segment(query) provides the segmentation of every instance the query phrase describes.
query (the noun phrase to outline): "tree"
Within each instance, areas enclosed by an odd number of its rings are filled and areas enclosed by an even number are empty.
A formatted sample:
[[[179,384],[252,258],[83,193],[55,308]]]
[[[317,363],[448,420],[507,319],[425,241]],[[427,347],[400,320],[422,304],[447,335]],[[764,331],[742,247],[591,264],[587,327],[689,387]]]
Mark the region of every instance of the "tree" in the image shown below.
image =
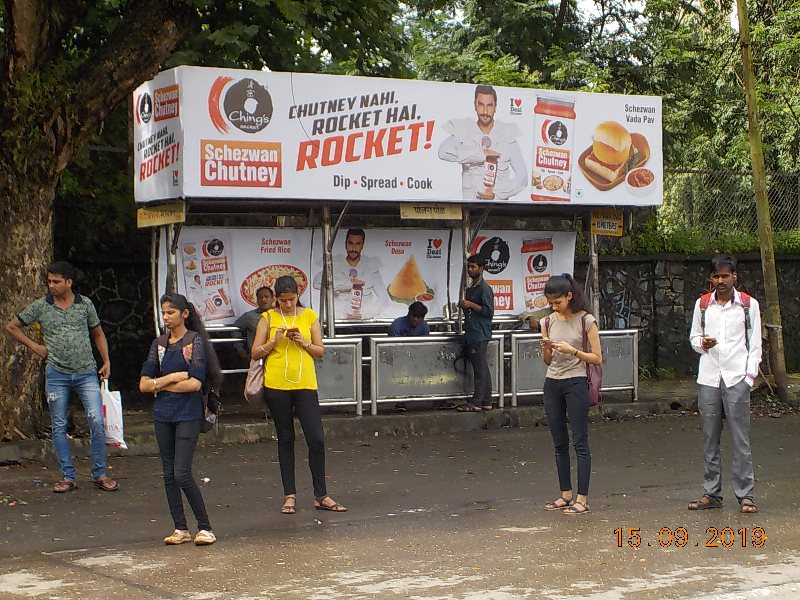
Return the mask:
[[[291,0],[254,0],[250,2],[155,0],[87,2],[83,0],[5,0],[0,9],[0,39],[2,43],[0,85],[0,217],[5,235],[0,237],[0,286],[4,291],[0,319],[4,324],[42,292],[43,268],[52,258],[54,197],[66,168],[97,134],[118,104],[125,101],[136,86],[156,74],[160,67],[187,63],[292,70],[348,69],[375,75],[399,74],[405,72],[397,58],[403,41],[394,19],[399,7],[394,0],[317,0],[313,3]],[[0,371],[0,440],[34,432],[40,399],[38,392],[39,359],[3,336],[0,346],[3,367]]]

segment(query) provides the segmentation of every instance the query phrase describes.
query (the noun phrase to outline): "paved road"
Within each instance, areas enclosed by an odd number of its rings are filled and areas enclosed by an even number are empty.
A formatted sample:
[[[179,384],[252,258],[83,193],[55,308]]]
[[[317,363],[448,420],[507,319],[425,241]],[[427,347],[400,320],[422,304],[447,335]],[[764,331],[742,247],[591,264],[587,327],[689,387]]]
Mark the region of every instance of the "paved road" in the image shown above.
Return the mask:
[[[800,544],[797,434],[800,416],[755,419],[753,441],[756,462],[758,515],[740,515],[731,496],[722,510],[687,512],[686,503],[701,493],[700,430],[697,416],[664,417],[592,424],[591,437],[594,458],[590,515],[572,518],[539,509],[543,502],[555,496],[556,484],[549,431],[539,427],[408,438],[378,438],[332,442],[328,451],[331,494],[352,508],[343,515],[314,511],[305,460],[298,461],[299,511],[294,517],[278,514],[281,499],[274,443],[204,448],[196,462],[196,476],[210,480],[202,485],[219,542],[212,547],[164,547],[159,540],[171,530],[156,457],[114,458],[113,474],[124,487],[113,495],[86,486],[64,497],[50,494],[47,487],[57,471],[37,465],[0,469],[0,495],[28,502],[11,508],[0,505],[0,598],[140,598],[245,599],[410,598],[467,600],[533,598],[649,599],[664,598],[797,598],[800,593]],[[629,528],[639,528],[640,547],[629,547]],[[613,530],[622,528],[621,548]],[[767,534],[762,547],[759,536],[758,526]],[[722,459],[729,474],[725,444]]]

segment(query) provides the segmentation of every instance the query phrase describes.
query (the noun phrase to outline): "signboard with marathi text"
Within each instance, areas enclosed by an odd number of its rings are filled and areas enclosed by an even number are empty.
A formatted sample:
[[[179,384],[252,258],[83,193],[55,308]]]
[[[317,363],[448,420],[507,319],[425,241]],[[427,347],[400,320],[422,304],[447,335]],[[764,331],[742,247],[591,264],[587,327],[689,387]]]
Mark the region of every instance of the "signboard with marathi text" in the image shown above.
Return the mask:
[[[147,203],[171,198],[356,200],[439,203],[567,203],[590,205],[615,205],[645,206],[662,204],[662,98],[394,79],[193,67],[180,67],[161,73],[133,91],[136,203]]]

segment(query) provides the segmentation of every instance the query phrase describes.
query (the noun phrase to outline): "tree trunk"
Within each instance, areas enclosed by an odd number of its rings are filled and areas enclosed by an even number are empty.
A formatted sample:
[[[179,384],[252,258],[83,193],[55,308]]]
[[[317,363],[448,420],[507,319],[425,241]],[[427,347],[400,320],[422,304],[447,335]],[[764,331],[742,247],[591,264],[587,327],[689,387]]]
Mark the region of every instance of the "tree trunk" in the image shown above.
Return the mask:
[[[44,268],[52,259],[52,205],[55,186],[22,181],[17,189],[2,189],[3,197],[25,199],[11,210],[2,210],[4,235],[0,247],[0,289],[4,290],[4,300],[0,305],[0,323],[5,324],[34,298],[45,293],[43,282]],[[0,372],[0,439],[19,439],[33,434],[38,428],[42,405],[42,390],[39,375],[45,363],[39,357],[4,334],[0,346],[4,367]],[[29,330],[28,334],[32,337],[39,335],[37,331]]]
[[[193,4],[177,0],[141,0],[128,6],[112,39],[77,66],[72,58],[60,64],[61,37],[84,16],[69,0],[49,4],[50,11],[31,11],[30,3],[20,0],[7,0],[3,23],[7,38],[6,63],[0,78],[0,217],[4,233],[0,237],[0,284],[5,302],[0,303],[0,324],[5,324],[46,290],[42,282],[46,266],[52,259],[52,208],[60,175],[78,151],[98,132],[108,114],[138,85],[156,73],[161,64],[199,23]],[[2,367],[0,377],[0,440],[34,435],[42,403],[40,377],[43,362],[26,348],[3,335],[0,344]],[[28,335],[37,336],[35,328],[27,328]]]

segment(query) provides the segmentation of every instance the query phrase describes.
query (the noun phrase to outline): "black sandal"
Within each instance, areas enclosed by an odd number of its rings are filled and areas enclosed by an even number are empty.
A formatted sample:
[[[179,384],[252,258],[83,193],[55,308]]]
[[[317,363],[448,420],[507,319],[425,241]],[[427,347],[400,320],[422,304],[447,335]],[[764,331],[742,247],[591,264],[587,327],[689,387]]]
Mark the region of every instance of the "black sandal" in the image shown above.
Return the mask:
[[[334,512],[345,512],[349,509],[335,501],[328,495],[315,499],[315,503],[314,505],[316,510],[324,510]],[[322,502],[327,498],[335,503],[331,505],[326,505]]]
[[[718,498],[704,494],[701,499],[689,503],[688,510],[722,509],[722,501]]]
[[[552,501],[546,503],[543,507],[544,510],[549,511],[563,510],[564,509],[571,506],[574,502],[574,498],[567,499],[563,495],[558,498]],[[562,505],[557,504],[559,500],[563,501],[566,503]]]
[[[562,514],[570,516],[582,515],[591,512],[588,504],[576,500],[573,504],[563,509]],[[582,509],[578,509],[577,506],[583,507]]]
[[[754,514],[758,512],[758,507],[751,498],[744,498],[739,501],[740,507],[740,513],[747,514]]]

